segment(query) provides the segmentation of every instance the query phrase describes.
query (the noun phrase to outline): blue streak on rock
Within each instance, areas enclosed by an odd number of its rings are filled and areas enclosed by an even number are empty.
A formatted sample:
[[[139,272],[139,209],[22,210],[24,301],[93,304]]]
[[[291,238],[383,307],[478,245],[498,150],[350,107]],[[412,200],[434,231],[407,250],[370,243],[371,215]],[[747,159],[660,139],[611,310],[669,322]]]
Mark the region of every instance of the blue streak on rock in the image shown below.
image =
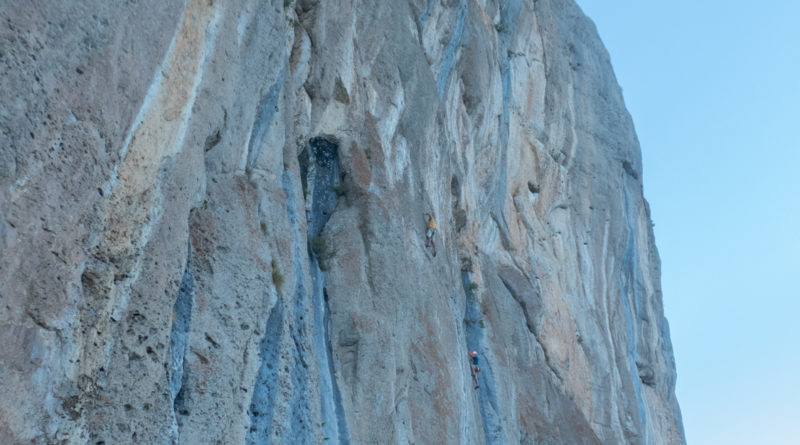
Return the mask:
[[[277,105],[284,81],[286,68],[285,65],[281,70],[276,81],[270,87],[265,95],[261,100],[258,106],[250,137],[248,146],[247,167],[251,169],[256,166],[267,134],[272,123],[277,109]]]
[[[313,336],[315,352],[319,365],[321,409],[324,436],[329,439],[326,443],[350,444],[350,439],[340,394],[334,373],[334,367],[331,359],[332,351],[327,329],[329,322],[329,312],[325,296],[325,275],[320,268],[319,261],[315,252],[309,245],[308,254],[311,261],[310,268],[313,289],[312,298],[314,310]],[[306,148],[308,159],[301,175],[305,185],[311,192],[309,198],[311,205],[307,212],[309,239],[320,236],[337,204],[338,198],[334,188],[340,179],[338,149],[338,145],[324,138],[317,137],[310,140]]]
[[[498,45],[497,54],[501,76],[502,92],[502,108],[499,126],[498,149],[499,158],[497,165],[504,166],[493,171],[493,185],[488,194],[490,201],[496,203],[490,213],[503,237],[504,245],[510,243],[506,227],[503,207],[504,197],[507,190],[507,172],[505,168],[508,152],[507,148],[510,131],[510,115],[513,104],[512,91],[512,77],[510,47],[512,37],[516,30],[518,18],[521,12],[521,4],[519,0],[510,0],[502,5],[500,12],[502,27],[498,34]]]
[[[290,373],[290,379],[292,383],[292,393],[290,402],[291,412],[289,429],[292,439],[300,443],[310,443],[312,436],[311,414],[309,406],[308,389],[308,363],[306,359],[307,352],[303,340],[306,336],[304,318],[307,312],[307,289],[305,283],[306,275],[301,262],[301,246],[307,245],[301,237],[297,216],[297,205],[292,176],[285,170],[282,179],[282,188],[287,198],[287,217],[291,226],[293,257],[293,264],[296,278],[292,312],[292,325],[290,333],[294,346],[292,350]]]
[[[506,147],[508,143],[510,130],[510,119],[511,97],[511,78],[510,59],[507,58],[503,60],[501,67],[502,91],[502,100],[503,104],[501,113],[499,143],[501,147]]]
[[[457,338],[467,338],[464,331],[465,321],[465,314],[461,312],[458,302],[464,294],[463,286],[462,289],[454,288],[451,289],[450,306],[453,316],[453,329]],[[471,435],[469,427],[472,423],[471,419],[472,413],[467,404],[463,403],[460,407],[461,417],[460,416],[461,433],[462,437],[467,437]],[[468,385],[473,384],[469,378]],[[464,386],[465,389],[469,386]],[[475,429],[477,430],[477,425]]]
[[[194,297],[194,279],[192,275],[189,271],[188,260],[187,265],[183,275],[179,289],[178,296],[173,307],[173,322],[170,334],[170,348],[171,354],[169,378],[169,388],[173,409],[175,409],[177,397],[183,385],[184,375],[184,364],[191,322],[191,315]]]
[[[290,425],[291,437],[299,443],[311,443],[312,434],[311,415],[308,393],[309,385],[309,367],[307,357],[308,352],[305,346],[304,340],[308,334],[305,328],[304,318],[307,313],[308,307],[306,300],[307,291],[304,285],[298,285],[295,293],[293,312],[293,321],[291,331],[291,335],[294,345],[292,352],[293,365],[290,369],[290,378],[292,382],[291,414],[291,421]],[[298,283],[305,280],[298,278]],[[304,277],[303,274],[297,277]]]
[[[479,408],[482,420],[485,444],[505,444],[509,442],[499,414],[496,384],[491,365],[485,358],[484,337],[483,329],[480,325],[482,321],[482,315],[477,301],[471,289],[470,272],[462,271],[462,284],[466,297],[466,307],[464,325],[467,343],[467,351],[476,350],[479,356],[485,359],[479,363],[480,369],[478,380],[480,386],[478,394]]]
[[[324,294],[325,276],[312,252],[311,273],[313,286],[314,322],[314,345],[319,364],[321,407],[323,423],[323,434],[331,440],[325,443],[349,444],[350,440],[338,385],[334,376],[334,368],[331,358],[332,352],[330,340],[327,334],[327,328],[330,322],[328,309]]]
[[[431,8],[435,0],[427,0],[425,9],[421,14],[419,18],[417,23],[420,36],[420,39],[422,39],[421,33],[423,33],[425,24],[430,13]]]
[[[449,43],[445,50],[443,58],[441,63],[437,80],[437,87],[440,100],[443,99],[444,92],[452,70],[455,64],[455,53],[461,41],[463,33],[467,10],[467,4],[466,0],[461,0],[456,22],[455,29]]]
[[[627,233],[626,243],[623,255],[621,259],[621,268],[619,276],[620,286],[622,291],[621,300],[625,310],[626,322],[628,334],[627,353],[630,364],[631,376],[636,393],[637,401],[642,427],[642,432],[646,444],[652,443],[652,438],[648,436],[646,413],[642,393],[642,386],[638,372],[636,362],[639,357],[636,345],[635,324],[635,307],[639,298],[640,291],[637,285],[637,243],[633,220],[634,215],[630,208],[630,200],[627,186],[623,184],[624,205]],[[633,300],[633,308],[631,301],[631,296]]]
[[[259,344],[259,352],[260,364],[249,407],[250,427],[246,436],[245,443],[249,445],[266,444],[270,443],[269,431],[273,421],[274,411],[274,404],[277,392],[277,374],[283,317],[282,305],[279,301],[272,309],[268,318],[264,335]]]
[[[502,27],[498,32],[498,61],[500,61],[500,67],[502,83],[502,108],[500,126],[500,146],[504,147],[508,144],[510,120],[510,111],[512,107],[511,64],[510,47],[511,39],[515,32],[517,25],[518,18],[521,12],[521,4],[519,0],[512,0],[504,3],[501,9],[500,14]]]

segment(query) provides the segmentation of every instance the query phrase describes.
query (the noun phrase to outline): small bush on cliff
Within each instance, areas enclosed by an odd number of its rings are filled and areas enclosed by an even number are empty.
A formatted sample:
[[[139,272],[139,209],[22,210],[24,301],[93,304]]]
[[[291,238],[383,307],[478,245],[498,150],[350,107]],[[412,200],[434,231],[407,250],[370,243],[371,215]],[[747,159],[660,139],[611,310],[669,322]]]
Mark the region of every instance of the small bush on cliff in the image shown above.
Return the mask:
[[[328,270],[328,262],[336,253],[325,236],[320,235],[313,238],[310,240],[311,249],[317,258],[321,270]]]
[[[301,172],[307,172],[310,165],[310,159],[309,154],[307,148],[303,148],[298,156],[298,162]]]
[[[468,301],[475,301],[477,292],[479,289],[479,285],[473,281],[471,281],[464,286],[465,295]]]
[[[350,182],[346,180],[342,180],[333,186],[333,189],[336,195],[340,197],[349,195],[351,191],[351,186]]]
[[[275,259],[272,259],[271,263],[272,271],[272,280],[278,294],[282,293],[281,292],[282,286],[284,284],[285,278],[278,269],[278,265]]]

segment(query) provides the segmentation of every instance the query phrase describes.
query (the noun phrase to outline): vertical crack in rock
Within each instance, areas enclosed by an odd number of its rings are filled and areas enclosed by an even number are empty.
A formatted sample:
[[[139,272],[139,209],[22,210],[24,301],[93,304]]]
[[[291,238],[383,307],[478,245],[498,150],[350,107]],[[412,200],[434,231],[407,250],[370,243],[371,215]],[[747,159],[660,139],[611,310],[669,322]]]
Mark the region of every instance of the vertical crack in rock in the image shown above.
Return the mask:
[[[538,336],[536,330],[536,326],[530,311],[527,306],[526,300],[514,290],[508,280],[501,275],[499,277],[504,286],[511,296],[514,301],[519,305],[522,311],[528,331],[536,337],[538,342]]]
[[[316,258],[312,258],[311,271],[314,288],[313,298],[314,310],[314,343],[318,358],[320,370],[321,403],[323,423],[322,427],[325,437],[332,439],[326,443],[350,444],[350,440],[340,394],[336,380],[332,358],[332,349],[329,335],[327,333],[330,322],[329,312],[324,292],[324,274],[319,267]]]
[[[327,329],[330,323],[325,290],[325,275],[322,268],[326,268],[325,261],[333,254],[331,245],[322,232],[337,204],[337,194],[335,190],[340,178],[339,169],[338,145],[324,138],[318,137],[311,139],[300,157],[301,175],[305,191],[309,191],[306,206],[306,214],[308,225],[310,269],[313,287],[314,327],[313,331],[314,346],[319,366],[322,425],[323,432],[329,443],[349,444],[349,436],[339,391],[331,358],[332,350]]]
[[[173,415],[173,433],[177,439],[180,435],[180,424],[177,420],[179,415],[184,414],[183,402],[184,398],[184,385],[186,381],[186,364],[185,360],[191,324],[191,315],[194,299],[194,278],[189,270],[191,258],[190,252],[179,289],[178,296],[173,307],[173,322],[170,334],[170,347],[171,355],[168,384],[171,398]]]
[[[641,381],[636,363],[639,358],[636,344],[635,323],[635,307],[638,306],[639,290],[637,284],[637,240],[632,219],[635,216],[630,209],[630,200],[627,186],[623,184],[625,222],[626,220],[627,234],[625,249],[620,263],[621,268],[619,278],[622,292],[621,301],[624,306],[627,328],[627,353],[630,363],[631,377],[635,389],[636,397],[641,423],[641,433],[644,437],[644,443],[649,444],[653,442],[648,433],[645,406],[642,396]]]
[[[542,340],[539,335],[537,323],[542,312],[541,291],[537,281],[535,284],[530,282],[532,298],[527,302],[524,295],[514,283],[519,283],[520,279],[526,280],[523,274],[515,269],[507,268],[503,268],[498,275],[498,277],[508,292],[511,297],[520,307],[525,320],[526,327],[533,336],[541,349],[544,356],[545,362],[555,378],[563,384],[564,377],[559,369],[553,362],[550,352]],[[529,301],[531,304],[529,308]]]
[[[463,389],[460,394],[459,406],[460,416],[460,430],[462,438],[475,437],[478,431],[479,426],[473,422],[474,416],[472,408],[472,404],[473,383],[471,378],[464,379],[464,372],[458,372],[455,374],[459,380],[459,387]],[[453,286],[449,302],[452,315],[453,329],[456,339],[466,339],[465,333],[466,319],[465,313],[461,311],[459,303],[461,295],[464,295],[464,289],[459,289]],[[457,185],[457,180],[454,175],[452,179]],[[469,350],[468,348],[460,353],[463,353]]]
[[[503,205],[507,191],[507,163],[508,152],[507,148],[510,132],[510,114],[513,107],[512,86],[512,77],[510,46],[517,24],[518,17],[521,12],[521,5],[519,0],[511,0],[503,5],[500,12],[502,27],[498,34],[498,40],[497,55],[500,65],[502,92],[502,108],[499,126],[498,149],[498,167],[491,173],[493,177],[486,195],[491,207],[488,212],[497,227],[503,246],[507,250],[513,250],[508,231],[508,225],[505,219]]]
[[[478,391],[479,410],[481,415],[484,435],[486,444],[505,444],[509,442],[500,417],[496,385],[491,364],[485,359],[486,355],[483,347],[484,333],[483,320],[479,305],[472,289],[470,272],[462,271],[461,275],[463,288],[466,295],[466,311],[464,321],[464,329],[466,333],[467,350],[476,350],[479,357],[485,357],[480,364],[480,371],[478,377],[480,387]]]
[[[306,331],[304,317],[307,313],[307,306],[305,297],[307,293],[305,285],[300,284],[303,276],[302,274],[298,276],[298,282],[292,311],[293,321],[290,333],[294,345],[293,354],[294,363],[290,371],[292,386],[290,432],[290,437],[294,438],[299,443],[310,443],[313,435],[311,420],[310,400],[308,396],[309,378],[309,367],[307,357],[308,352],[305,346],[304,338],[308,335]]]
[[[503,4],[500,11],[502,28],[498,31],[498,60],[501,64],[500,66],[502,85],[502,107],[500,125],[499,145],[504,151],[508,143],[510,127],[510,114],[512,106],[511,65],[511,51],[509,47],[517,25],[517,21],[521,11],[521,5],[519,0],[512,0]]]
[[[309,408],[308,385],[308,363],[306,359],[306,350],[303,340],[307,334],[304,329],[305,325],[304,317],[307,313],[307,290],[305,282],[305,274],[301,260],[301,248],[302,244],[299,223],[297,217],[297,204],[295,198],[292,177],[288,172],[284,171],[281,185],[287,198],[287,214],[292,232],[293,265],[296,279],[292,313],[292,323],[290,333],[294,346],[292,357],[293,365],[290,370],[290,379],[292,383],[292,392],[290,404],[291,413],[289,429],[290,436],[299,443],[310,443],[312,434],[311,413]]]
[[[466,0],[461,0],[453,34],[445,50],[443,58],[440,67],[437,80],[437,88],[440,100],[442,99],[452,70],[455,64],[455,57],[457,49],[460,44],[462,39],[467,10],[467,4]]]
[[[425,24],[430,14],[430,12],[434,2],[434,0],[426,0],[426,6],[424,10],[420,15],[417,23],[418,29],[418,33],[420,37],[420,40],[422,40],[422,36],[424,29]]]
[[[293,315],[291,334],[294,345],[294,366],[290,369],[292,385],[292,399],[291,403],[292,413],[290,429],[291,437],[297,438],[298,443],[310,442],[312,437],[311,412],[309,405],[308,391],[309,371],[308,361],[306,357],[308,351],[303,340],[308,334],[305,328],[304,316],[308,313],[308,307],[305,300],[306,290],[305,286],[298,286],[294,301]]]
[[[248,144],[247,161],[246,168],[251,169],[256,167],[263,145],[265,138],[272,123],[277,110],[277,106],[285,76],[286,66],[284,65],[279,74],[277,79],[270,87],[259,103],[256,113]]]
[[[250,426],[244,442],[248,445],[265,444],[270,442],[269,432],[272,425],[276,399],[278,376],[279,355],[282,332],[283,318],[283,310],[281,302],[277,302],[270,312],[264,334],[259,344],[259,357],[261,361],[253,391],[249,409]]]

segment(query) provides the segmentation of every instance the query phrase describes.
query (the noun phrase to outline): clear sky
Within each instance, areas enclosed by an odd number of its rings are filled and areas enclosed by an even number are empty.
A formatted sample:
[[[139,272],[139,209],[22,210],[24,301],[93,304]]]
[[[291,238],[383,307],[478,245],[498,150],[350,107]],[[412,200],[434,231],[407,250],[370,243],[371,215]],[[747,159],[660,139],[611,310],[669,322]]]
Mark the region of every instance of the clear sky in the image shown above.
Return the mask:
[[[656,241],[662,262],[662,283],[666,316],[669,320],[678,376],[677,391],[688,444],[800,444],[800,291],[795,280],[800,274],[800,16],[800,1],[679,0],[671,1],[614,0],[576,0],[594,22],[608,50],[641,144],[645,196],[651,205]]]

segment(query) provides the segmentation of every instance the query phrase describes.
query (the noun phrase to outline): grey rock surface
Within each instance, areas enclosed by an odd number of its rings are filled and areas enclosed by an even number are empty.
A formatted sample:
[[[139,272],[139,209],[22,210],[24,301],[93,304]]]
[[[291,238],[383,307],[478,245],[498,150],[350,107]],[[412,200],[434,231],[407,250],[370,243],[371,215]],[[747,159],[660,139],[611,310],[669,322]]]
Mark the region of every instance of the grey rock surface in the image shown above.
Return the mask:
[[[647,204],[642,195],[640,148],[607,54],[593,26],[572,0],[410,0],[406,2],[203,0],[24,2],[0,0],[0,390],[0,444],[396,443],[437,444],[685,444],[679,407],[674,392],[676,372],[660,288],[660,268]],[[437,254],[425,247],[425,211],[438,219]],[[479,351],[479,389],[473,389],[467,351]]]

